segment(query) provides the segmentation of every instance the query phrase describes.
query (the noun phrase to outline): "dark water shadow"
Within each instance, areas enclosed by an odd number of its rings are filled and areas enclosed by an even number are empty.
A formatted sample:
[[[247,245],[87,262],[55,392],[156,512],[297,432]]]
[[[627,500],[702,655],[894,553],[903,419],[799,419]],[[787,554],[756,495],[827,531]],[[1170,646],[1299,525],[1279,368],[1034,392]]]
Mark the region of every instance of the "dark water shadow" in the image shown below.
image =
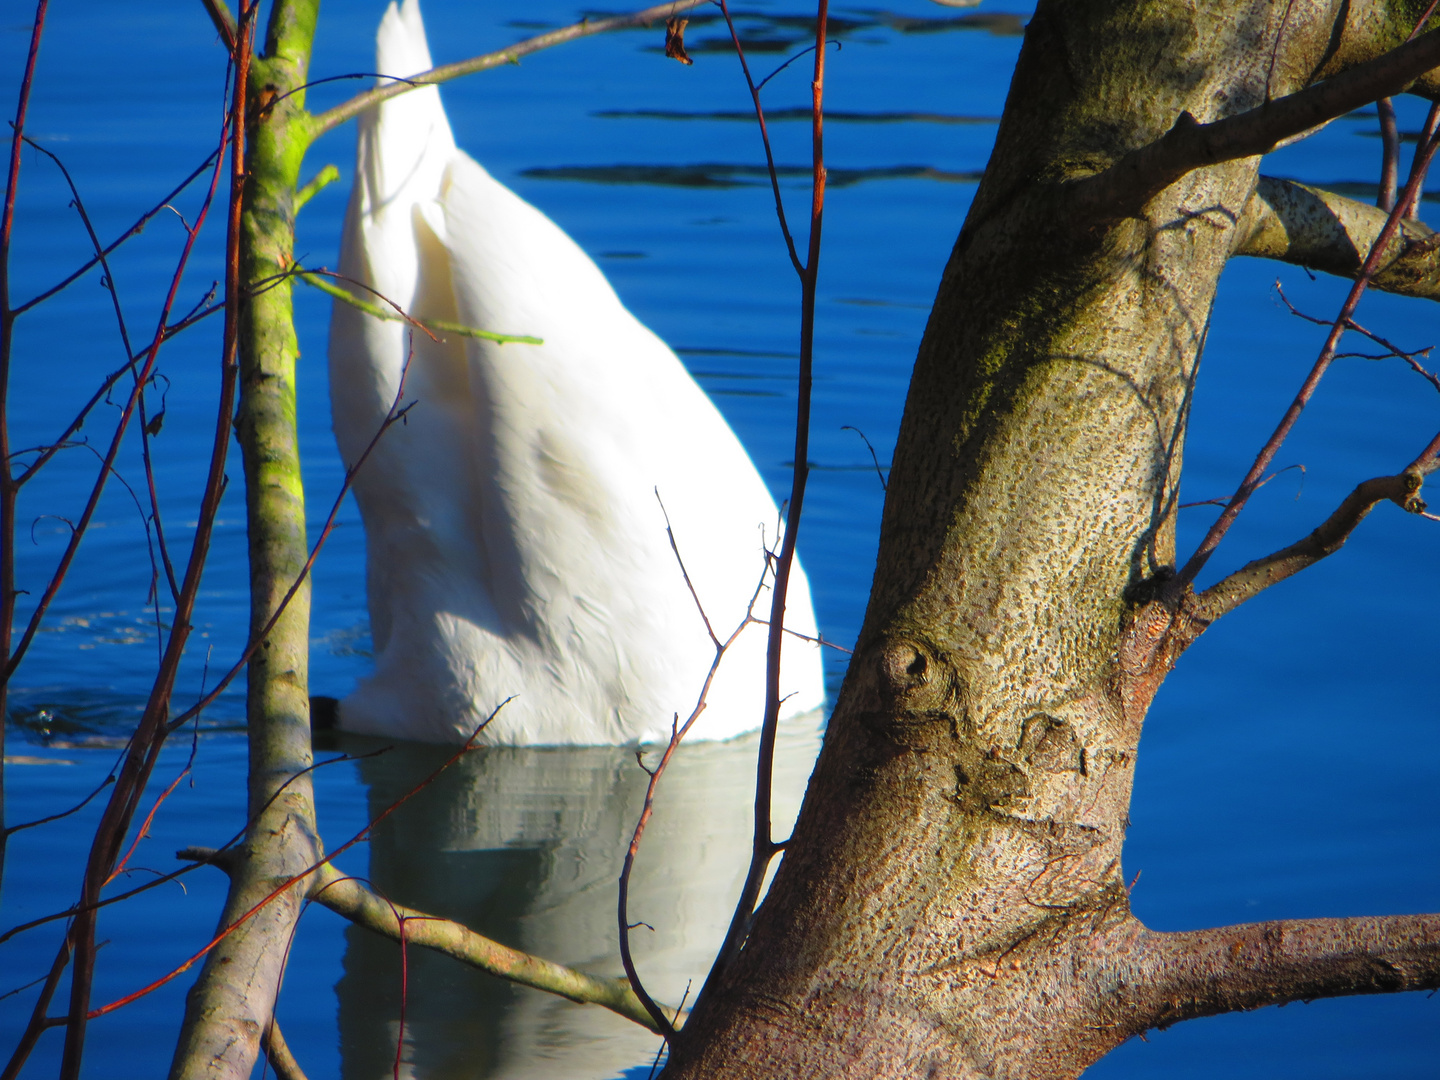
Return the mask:
[[[375,886],[394,901],[457,920],[512,946],[600,975],[622,975],[616,939],[617,874],[642,803],[646,777],[626,747],[501,748],[469,754],[373,830],[369,875]],[[653,995],[673,1004],[697,990],[728,923],[748,859],[756,736],[731,741],[682,746],[665,777],[631,883],[631,919],[648,923],[632,933],[637,965]],[[475,972],[444,956],[408,949],[402,1075],[417,1078],[605,1080],[652,1059],[659,1038],[597,1006],[582,1006]],[[402,997],[399,946],[352,926],[347,929],[344,973],[338,985],[342,1074],[347,1080],[375,1080],[393,1075]],[[359,765],[372,817],[395,802],[451,754],[444,748],[404,745]],[[776,835],[786,836],[819,745],[819,715],[784,726],[778,745]],[[368,750],[377,740],[353,740]]]

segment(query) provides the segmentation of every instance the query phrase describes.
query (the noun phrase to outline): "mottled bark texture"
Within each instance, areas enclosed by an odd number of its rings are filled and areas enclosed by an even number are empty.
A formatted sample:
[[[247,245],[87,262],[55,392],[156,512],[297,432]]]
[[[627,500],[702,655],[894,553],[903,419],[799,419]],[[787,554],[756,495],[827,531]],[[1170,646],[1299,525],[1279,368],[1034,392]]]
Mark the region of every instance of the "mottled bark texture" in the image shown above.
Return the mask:
[[[1152,934],[1131,916],[1120,864],[1137,744],[1148,703],[1180,650],[1203,629],[1189,596],[1173,596],[1175,494],[1191,387],[1219,275],[1228,258],[1265,232],[1252,207],[1260,158],[1217,155],[1214,136],[1170,138],[1164,169],[1190,144],[1204,152],[1134,207],[1096,202],[1094,177],[1181,127],[1235,117],[1374,60],[1405,41],[1424,5],[1305,0],[1192,5],[1171,0],[1042,0],[1027,33],[990,164],[947,266],[915,367],[892,472],[870,607],[795,834],[744,951],[705,993],[675,1043],[667,1077],[1071,1077],[1134,1033],[1189,1017],[1304,997],[1440,986],[1440,928],[1435,917],[1273,924],[1176,934]],[[1112,172],[1126,199],[1147,184]],[[1322,557],[1337,546],[1326,540],[1301,554]]]

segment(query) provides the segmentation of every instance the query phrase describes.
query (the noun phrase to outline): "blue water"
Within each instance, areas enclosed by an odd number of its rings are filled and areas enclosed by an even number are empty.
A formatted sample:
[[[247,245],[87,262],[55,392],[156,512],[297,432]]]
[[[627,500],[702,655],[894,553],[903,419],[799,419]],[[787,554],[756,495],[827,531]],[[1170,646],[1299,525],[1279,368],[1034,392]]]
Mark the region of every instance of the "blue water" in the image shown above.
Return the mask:
[[[1435,911],[1440,905],[1440,848],[1432,799],[1440,784],[1432,613],[1440,583],[1440,526],[1380,506],[1340,554],[1226,619],[1183,659],[1154,704],[1143,744],[1126,859],[1138,915],[1161,930],[1284,917]],[[694,67],[663,59],[659,28],[574,43],[445,88],[459,143],[568,230],[601,264],[629,306],[679,352],[730,420],[778,495],[788,488],[798,288],[778,236],[753,125],[712,115],[749,106],[733,59],[711,47],[722,30],[697,16],[688,33]],[[871,574],[882,489],[856,426],[888,460],[915,351],[942,267],[989,152],[1026,11],[1013,6],[1015,18],[909,24],[857,8],[829,62],[827,154],[836,183],[829,196],[818,312],[813,472],[801,542],[825,636],[848,644],[858,629]],[[52,8],[28,131],[70,167],[101,237],[113,236],[204,157],[218,127],[224,62],[200,4],[145,8],[82,2]],[[112,482],[68,581],[15,682],[7,754],[7,822],[24,821],[69,806],[102,781],[147,691],[157,651],[144,527],[129,493]],[[1435,1077],[1440,1070],[1440,1002],[1417,994],[1308,1004],[1196,1022],[1129,1043],[1091,1071],[1099,1077]],[[1345,287],[1283,266],[1237,260],[1223,279],[1186,454],[1185,499],[1208,499],[1232,489],[1312,361],[1324,332],[1287,315],[1270,292],[1278,276],[1294,303],[1315,314],[1334,312]],[[1213,574],[1303,536],[1358,480],[1403,466],[1436,431],[1440,396],[1396,361],[1343,360],[1334,368],[1278,462],[1299,465],[1264,489],[1213,562]],[[12,385],[12,445],[49,441],[122,354],[113,316],[94,272],[21,320]],[[163,974],[208,940],[223,892],[217,875],[201,871],[105,915],[95,998],[106,1002]],[[135,864],[167,871],[175,847],[223,842],[243,824],[243,691],[236,686],[204,714],[191,773],[162,810]],[[183,560],[209,445],[218,323],[208,323],[165,347],[166,420],[154,444],[162,514],[177,560]],[[360,524],[349,502],[316,573],[311,692],[343,695],[368,665]],[[279,1010],[289,1039],[312,1077],[340,1074],[336,986],[347,945],[342,921],[317,907],[303,920]],[[199,696],[242,648],[246,618],[244,524],[236,456],[177,705]],[[52,166],[27,151],[12,266],[16,302],[59,279],[88,254],[88,242]],[[15,835],[6,869],[0,926],[62,908],[75,895],[95,807],[62,822]],[[324,386],[328,299],[300,290],[300,425],[312,524],[322,519],[341,483]],[[79,447],[62,453],[25,495],[16,555],[22,585],[38,594],[92,480],[97,458]],[[87,1076],[153,1075],[167,1066],[185,985],[183,976],[136,1006],[92,1024]],[[581,14],[561,3],[426,3],[437,62],[486,51]],[[1373,119],[1357,116],[1276,155],[1266,171],[1324,183],[1373,181],[1379,159]],[[115,257],[113,270],[136,341],[149,334],[182,234],[168,210]],[[369,71],[380,2],[326,7],[313,75]],[[321,827],[332,848],[362,828],[369,792],[354,763],[316,772]],[[333,265],[349,180],[326,189],[302,212],[297,252],[308,266]],[[1434,340],[1429,308],[1379,295],[1364,300],[1360,320],[1411,348]],[[53,925],[0,944],[0,995],[39,976],[54,952]],[[15,4],[0,18],[0,77],[8,116],[28,37],[28,8]],[[219,222],[212,222],[176,307],[188,311],[219,277]],[[805,106],[809,66],[798,62],[765,90],[771,110]],[[808,163],[808,125],[778,119],[772,126],[781,165]],[[331,161],[348,173],[354,134],[346,127],[312,149],[305,176]],[[33,989],[0,998],[0,1052],[6,1053],[33,1000]],[[743,24],[762,50],[792,47],[801,31],[757,17]],[[186,765],[193,743],[177,736],[157,771],[156,794]],[[952,10],[908,0],[894,9],[910,19],[954,20]],[[143,501],[143,477],[133,436],[119,470]],[[1212,510],[1184,511],[1180,546],[1194,545]],[[103,405],[84,433],[102,449],[115,409]],[[311,106],[333,104],[364,83],[317,87]],[[53,1069],[59,1038],[49,1034],[27,1075]],[[794,219],[804,219],[805,182],[784,183]],[[771,16],[803,10],[790,3],[755,3],[745,10]],[[766,74],[786,53],[757,50],[753,66]],[[341,858],[342,868],[367,871],[363,845]],[[864,113],[922,114],[911,119],[860,123]],[[1418,127],[1419,109],[1404,103],[1401,127]],[[173,204],[193,220],[195,188]]]

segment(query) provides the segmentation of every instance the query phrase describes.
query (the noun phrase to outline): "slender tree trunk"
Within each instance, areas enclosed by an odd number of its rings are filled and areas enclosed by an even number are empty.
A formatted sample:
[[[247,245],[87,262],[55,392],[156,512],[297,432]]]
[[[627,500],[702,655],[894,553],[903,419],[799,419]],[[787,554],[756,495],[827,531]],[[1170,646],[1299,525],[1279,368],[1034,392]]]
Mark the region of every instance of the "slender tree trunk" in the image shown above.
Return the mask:
[[[302,880],[271,900],[274,890],[315,863],[321,854],[308,769],[311,763],[308,687],[309,585],[303,584],[269,632],[264,631],[304,566],[308,554],[296,424],[295,367],[298,351],[293,326],[289,271],[294,239],[294,195],[309,134],[303,91],[319,0],[277,0],[272,10],[263,57],[256,59],[250,72],[248,171],[242,218],[241,279],[249,287],[241,300],[240,397],[236,428],[244,459],[250,558],[251,636],[265,639],[249,663],[247,708],[250,753],[249,792],[250,830],[237,858],[230,863],[231,889],[220,923],[222,930],[246,918],[245,931],[229,934],[210,954],[187,1004],[186,1018],[171,1077],[249,1077],[279,989],[291,932],[306,890]]]
[[[1193,5],[1171,0],[1043,0],[1030,24],[990,163],[946,270],[916,363],[891,476],[869,610],[794,837],[744,950],[701,999],[675,1044],[667,1077],[1071,1077],[1136,1032],[1191,1016],[1316,994],[1298,972],[1319,964],[1325,994],[1434,985],[1433,958],[1415,966],[1403,933],[1434,939],[1440,923],[1239,927],[1215,941],[1149,933],[1131,916],[1120,862],[1141,725],[1150,700],[1178,652],[1204,628],[1182,618],[1189,595],[1173,591],[1175,498],[1191,390],[1220,271],[1245,237],[1235,228],[1257,184],[1258,156],[1197,168],[1135,208],[1085,202],[1075,184],[1179,126],[1242,114],[1402,43],[1424,7],[1302,0]],[[1306,942],[1291,971],[1238,1004],[1215,988],[1278,963],[1286,942]]]

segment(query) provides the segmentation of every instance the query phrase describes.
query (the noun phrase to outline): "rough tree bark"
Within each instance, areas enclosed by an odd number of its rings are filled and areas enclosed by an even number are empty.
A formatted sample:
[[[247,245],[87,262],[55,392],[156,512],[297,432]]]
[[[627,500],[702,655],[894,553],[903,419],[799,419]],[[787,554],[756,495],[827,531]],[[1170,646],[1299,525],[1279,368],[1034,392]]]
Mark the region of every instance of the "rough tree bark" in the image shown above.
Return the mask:
[[[1425,13],[1424,3],[1311,0],[1194,5],[1171,0],[1042,0],[1029,26],[992,158],[947,266],[917,360],[889,486],[874,584],[865,622],[795,834],[743,951],[707,988],[673,1046],[667,1077],[1072,1077],[1131,1035],[1187,1018],[1304,998],[1440,986],[1440,916],[1287,922],[1169,934],[1148,931],[1131,915],[1120,863],[1138,742],[1149,701],[1179,654],[1213,620],[1261,588],[1333,552],[1370,508],[1386,498],[1414,511],[1435,447],[1396,476],[1367,482],[1311,537],[1199,595],[1177,584],[1174,517],[1188,404],[1219,274],[1235,253],[1289,258],[1353,276],[1380,224],[1353,203],[1331,221],[1298,192],[1258,179],[1259,152],[1327,118],[1406,87],[1423,92],[1440,53],[1426,37],[1395,53]],[[1377,285],[1427,295],[1430,251],[1424,250]]]

